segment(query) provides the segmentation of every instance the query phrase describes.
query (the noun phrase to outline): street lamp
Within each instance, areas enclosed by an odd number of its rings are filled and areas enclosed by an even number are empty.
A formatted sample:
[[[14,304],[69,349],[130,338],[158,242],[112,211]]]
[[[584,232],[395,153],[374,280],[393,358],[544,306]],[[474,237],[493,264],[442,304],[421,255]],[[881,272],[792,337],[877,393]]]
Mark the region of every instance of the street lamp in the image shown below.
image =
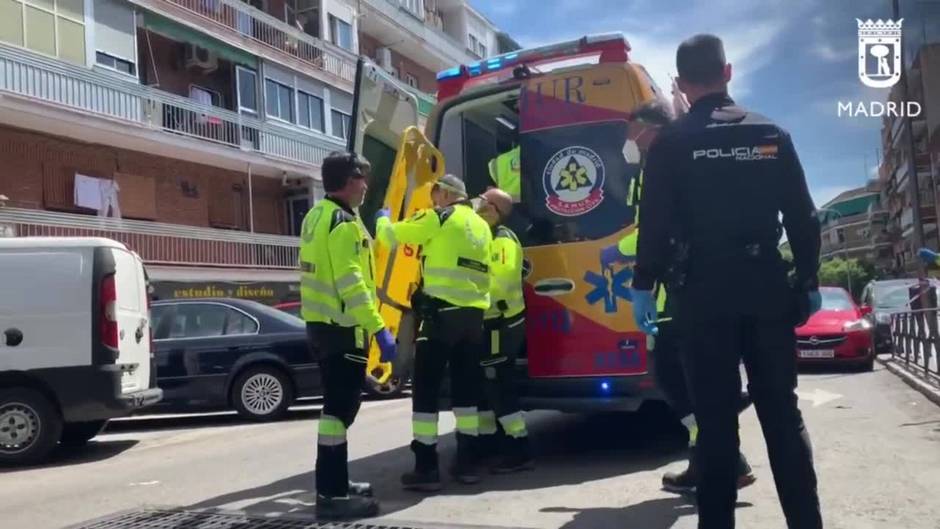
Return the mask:
[[[844,236],[841,244],[846,264],[846,277],[849,294],[854,297],[852,293],[852,288],[851,273],[848,264],[848,252],[847,237]],[[843,219],[843,214],[839,211],[832,208],[818,208],[818,211],[822,211],[835,214],[837,219]],[[837,232],[838,234],[838,227],[836,227]]]

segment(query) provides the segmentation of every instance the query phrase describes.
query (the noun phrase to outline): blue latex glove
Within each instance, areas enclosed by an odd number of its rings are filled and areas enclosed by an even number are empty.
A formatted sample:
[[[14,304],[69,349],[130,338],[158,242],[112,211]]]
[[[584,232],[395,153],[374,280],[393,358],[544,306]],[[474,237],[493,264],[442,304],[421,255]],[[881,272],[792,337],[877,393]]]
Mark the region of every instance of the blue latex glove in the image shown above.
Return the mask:
[[[603,248],[600,252],[600,260],[602,269],[610,268],[613,264],[627,262],[631,259],[620,252],[618,243]]]
[[[928,265],[938,264],[938,258],[940,258],[940,254],[931,250],[928,248],[921,248],[918,252],[918,256]]]
[[[808,293],[809,301],[809,305],[810,315],[814,314],[820,310],[822,305],[822,300],[821,295],[818,290],[813,290]]]
[[[377,211],[375,215],[375,219],[377,222],[379,218],[385,218],[390,219],[390,210],[387,208],[382,208]]]
[[[380,359],[382,363],[394,361],[397,357],[397,348],[395,338],[387,328],[384,328],[374,335],[381,352]]]
[[[658,328],[656,324],[657,314],[658,313],[655,300],[652,291],[631,289],[632,296],[634,317],[636,324],[641,331],[648,335],[654,335],[658,334]]]

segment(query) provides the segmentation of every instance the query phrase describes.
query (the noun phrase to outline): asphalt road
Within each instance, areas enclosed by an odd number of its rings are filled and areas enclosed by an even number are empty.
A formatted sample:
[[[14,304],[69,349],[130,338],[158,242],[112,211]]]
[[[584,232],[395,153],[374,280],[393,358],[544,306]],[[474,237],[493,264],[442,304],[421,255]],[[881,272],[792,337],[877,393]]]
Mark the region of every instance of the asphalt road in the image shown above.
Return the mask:
[[[695,527],[695,508],[689,499],[660,491],[660,474],[684,466],[684,433],[669,416],[656,411],[629,415],[578,416],[543,412],[530,414],[530,429],[539,464],[537,471],[511,476],[491,477],[476,487],[449,483],[438,496],[426,497],[399,490],[398,475],[410,466],[410,406],[407,400],[368,402],[351,432],[352,477],[372,481],[383,503],[384,522],[452,523],[488,526],[577,529],[659,529]],[[144,505],[239,510],[271,516],[312,513],[317,405],[293,411],[289,420],[272,424],[247,424],[230,415],[143,418],[119,422],[81,451],[61,451],[44,467],[0,471],[0,528],[9,529],[58,528]],[[937,529],[940,516],[940,410],[879,366],[874,373],[817,373],[801,375],[801,404],[813,439],[825,519],[829,528]],[[739,496],[738,527],[784,528],[756,416],[751,409],[742,416],[742,441],[759,481]],[[452,435],[444,436],[442,460],[451,457],[454,441]],[[443,423],[452,430],[452,418]]]

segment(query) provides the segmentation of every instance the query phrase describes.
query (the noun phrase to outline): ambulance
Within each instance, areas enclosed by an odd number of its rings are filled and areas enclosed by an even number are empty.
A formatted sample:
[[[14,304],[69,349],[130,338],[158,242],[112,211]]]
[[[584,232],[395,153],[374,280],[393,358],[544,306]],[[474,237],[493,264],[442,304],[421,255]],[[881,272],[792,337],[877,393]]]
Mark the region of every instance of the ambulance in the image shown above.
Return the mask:
[[[500,156],[512,156],[508,167],[520,175],[513,215],[508,223],[525,247],[524,293],[526,298],[527,338],[517,360],[521,397],[527,409],[635,411],[646,401],[662,399],[653,381],[646,337],[633,323],[629,267],[602,270],[599,251],[635,230],[637,193],[645,154],[658,127],[637,117],[637,111],[655,104],[670,105],[645,68],[630,59],[631,47],[621,33],[586,37],[569,42],[513,52],[438,73],[438,102],[423,133],[418,127],[417,101],[396,79],[365,59],[359,63],[350,149],[365,156],[373,165],[369,193],[360,212],[368,225],[379,207],[390,207],[394,221],[431,205],[429,192],[434,181],[446,172],[462,177],[472,198],[497,183],[492,170]],[[409,300],[420,279],[420,248],[377,248],[378,288],[382,315],[403,346],[401,365],[379,365],[375,350],[369,367],[373,377],[406,376],[413,331]]]

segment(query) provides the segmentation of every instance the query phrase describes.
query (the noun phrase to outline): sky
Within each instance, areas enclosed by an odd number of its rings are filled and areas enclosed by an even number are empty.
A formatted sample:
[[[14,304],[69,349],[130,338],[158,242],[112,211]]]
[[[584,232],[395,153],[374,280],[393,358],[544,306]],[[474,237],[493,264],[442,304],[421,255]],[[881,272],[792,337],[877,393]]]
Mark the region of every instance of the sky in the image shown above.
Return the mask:
[[[819,207],[842,191],[864,185],[867,180],[877,176],[882,118],[838,116],[838,102],[885,101],[888,90],[865,87],[859,80],[856,55],[858,46],[856,19],[892,19],[891,0],[710,0],[706,1],[650,0],[471,0],[471,4],[526,48],[579,38],[588,34],[623,32],[632,47],[631,59],[644,65],[663,89],[669,90],[669,75],[675,75],[675,49],[682,40],[697,33],[712,33],[724,39],[727,60],[732,64],[733,76],[729,91],[737,103],[769,117],[790,132],[802,161],[813,198]],[[909,56],[926,40],[940,43],[940,0],[900,0],[904,53]]]

